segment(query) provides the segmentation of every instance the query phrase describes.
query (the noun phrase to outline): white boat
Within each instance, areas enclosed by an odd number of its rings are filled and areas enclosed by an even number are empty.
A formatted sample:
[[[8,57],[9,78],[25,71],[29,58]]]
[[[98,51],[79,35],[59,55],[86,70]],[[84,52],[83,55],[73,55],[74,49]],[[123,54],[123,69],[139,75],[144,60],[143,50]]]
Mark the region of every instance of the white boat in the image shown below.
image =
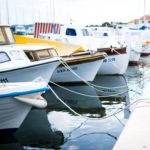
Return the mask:
[[[102,50],[102,51],[110,49],[111,52],[114,49],[116,52],[118,48],[119,49],[125,48],[126,47],[121,44],[120,45],[116,39],[98,38],[91,36],[91,34],[89,33],[87,28],[85,28],[73,25],[63,26],[61,26],[60,34],[56,34],[48,33],[46,34],[43,30],[43,33],[39,33],[39,37],[45,39],[50,39],[60,41],[62,41],[66,43],[82,45],[85,50],[90,50],[94,51],[99,50],[97,51]],[[108,56],[103,62],[99,70],[98,74],[124,74],[127,68],[129,61],[129,55],[130,51],[129,48],[126,52],[122,53],[117,52],[117,53],[114,52],[112,56],[108,55]],[[112,47],[113,47],[115,48],[111,48]]]
[[[54,47],[46,45],[25,44],[23,45],[16,44],[10,29],[8,26],[0,26],[0,82],[14,82],[27,81],[31,81],[39,76],[43,77],[47,82],[49,81],[53,72],[60,63],[59,58],[58,59],[57,54],[55,51]]]
[[[0,83],[0,132],[12,132],[19,128],[22,123],[29,112],[32,106],[38,107],[39,108],[43,108],[47,106],[47,103],[43,97],[41,97],[41,94],[47,90],[48,90],[48,88],[46,82],[40,81],[39,82],[35,81],[36,82],[28,82],[4,83]]]
[[[91,54],[83,53],[77,53],[71,56],[64,56],[62,57],[64,61],[70,67],[68,68],[62,64],[57,67],[52,76],[51,79],[54,82],[76,82],[89,81],[93,81],[98,71],[102,64],[105,53],[101,53]]]
[[[20,35],[27,35],[27,32],[24,26],[22,25],[17,25],[15,28],[15,34]]]
[[[105,52],[107,53],[107,57],[104,59],[102,64],[100,68],[99,69],[98,74],[109,75],[123,75],[126,71],[128,66],[130,53],[129,50],[126,49],[126,47],[114,48],[116,47],[112,48],[114,47],[110,48],[104,48],[98,49],[98,51]]]
[[[142,49],[142,43],[143,31],[137,30],[128,30],[126,34],[126,42],[127,46],[130,51],[129,63],[132,65],[136,64],[134,65],[136,65],[140,62],[139,61],[141,55]]]
[[[38,44],[42,43],[50,45],[55,45],[58,53],[58,55],[60,55],[64,62],[63,62],[60,60],[62,63],[55,70],[51,78],[52,81],[57,82],[80,82],[84,80],[87,81],[93,81],[93,80],[97,73],[101,65],[103,60],[106,55],[106,53],[102,52],[95,53],[90,51],[84,51],[81,46],[69,44],[65,44],[61,42],[52,41],[50,40],[40,39],[25,37],[17,37],[16,35],[16,40],[17,40],[19,44],[30,43],[38,43]],[[66,67],[66,62],[68,66],[69,64],[69,68]],[[89,72],[90,69],[90,74]]]
[[[150,54],[150,31],[148,30],[146,30],[144,34],[143,39],[142,49],[141,56],[149,56]]]

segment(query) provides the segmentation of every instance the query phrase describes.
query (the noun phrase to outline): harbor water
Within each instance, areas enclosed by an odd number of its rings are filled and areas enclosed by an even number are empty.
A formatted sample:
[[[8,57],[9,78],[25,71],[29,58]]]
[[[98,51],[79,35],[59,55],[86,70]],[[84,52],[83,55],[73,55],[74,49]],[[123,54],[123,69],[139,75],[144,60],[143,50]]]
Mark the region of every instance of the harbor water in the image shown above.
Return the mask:
[[[127,71],[124,76],[96,76],[95,80],[90,84],[85,83],[67,84],[59,84],[51,83],[50,86],[54,93],[51,91],[46,92],[44,96],[48,102],[48,107],[45,109],[37,109],[33,108],[28,115],[19,129],[13,134],[1,135],[0,138],[0,150],[6,150],[4,149],[13,150],[47,150],[51,149],[72,150],[111,150],[119,137],[123,129],[126,124],[136,102],[140,97],[142,93],[144,88],[149,80],[149,72],[150,70],[149,65],[145,64],[146,65],[133,66],[129,66]],[[146,63],[150,59],[146,58]]]

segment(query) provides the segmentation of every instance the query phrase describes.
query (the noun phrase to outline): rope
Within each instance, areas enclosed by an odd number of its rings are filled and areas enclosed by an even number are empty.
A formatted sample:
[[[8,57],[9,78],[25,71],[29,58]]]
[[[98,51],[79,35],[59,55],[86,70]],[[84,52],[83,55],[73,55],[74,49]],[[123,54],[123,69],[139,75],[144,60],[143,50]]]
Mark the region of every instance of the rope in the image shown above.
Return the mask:
[[[94,98],[107,97],[112,97],[123,94],[128,92],[128,90],[118,93],[110,95],[104,96],[98,96],[85,94],[72,90],[69,89],[60,85],[55,83],[56,82],[48,81],[51,83],[63,89],[72,93],[77,94],[82,96]],[[102,92],[103,92],[103,91],[102,90]]]
[[[52,86],[48,86],[52,92],[60,102],[64,105],[74,114],[81,117],[93,120],[97,119],[95,118],[90,118],[86,116],[84,116],[78,113],[65,103],[57,94],[51,87]],[[150,99],[150,98],[141,98],[139,99],[138,99],[134,102],[130,104],[125,106],[125,107],[121,109],[119,107],[119,110],[115,111],[113,114],[106,116],[102,118],[99,119],[102,120],[109,118],[113,116],[116,118],[116,116],[114,116],[124,110],[128,109],[128,107],[132,106],[134,104],[141,102],[143,100],[145,100]]]
[[[85,80],[81,77],[75,72],[74,72],[68,64],[64,61],[63,62],[63,58],[59,59],[59,60],[64,66],[65,67],[77,77],[86,84],[93,88],[98,87],[98,88],[111,89],[110,87],[106,87],[93,84]],[[123,85],[125,86],[113,87],[113,89],[127,88],[127,85]],[[98,90],[100,89],[95,89]]]

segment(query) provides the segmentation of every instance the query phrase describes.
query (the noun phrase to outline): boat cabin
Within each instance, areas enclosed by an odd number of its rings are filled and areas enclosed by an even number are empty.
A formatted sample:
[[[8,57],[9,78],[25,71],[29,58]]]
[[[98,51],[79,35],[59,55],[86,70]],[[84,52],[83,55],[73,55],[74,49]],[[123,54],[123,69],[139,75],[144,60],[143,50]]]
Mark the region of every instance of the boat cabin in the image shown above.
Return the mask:
[[[16,61],[16,59],[19,55],[19,61],[20,59],[21,61],[20,56],[23,56],[22,52],[23,53],[25,53],[29,60],[32,61],[36,61],[49,59],[55,57],[59,55],[57,53],[54,46],[45,45],[37,44],[31,43],[33,44],[16,44],[16,42],[14,38],[13,34],[9,26],[4,26],[0,25],[0,45],[7,45],[11,45],[11,47],[9,46],[9,54],[11,55],[7,55],[11,57],[5,57],[7,56],[6,53],[4,53],[0,52],[0,56],[1,60],[2,58],[6,60],[6,62],[8,58],[10,62],[10,58],[14,58]]]
[[[37,46],[33,45],[34,46],[30,45],[26,45],[25,47],[24,45],[24,51],[27,56],[30,60],[31,61],[36,61],[49,59],[54,57],[58,56],[57,51],[56,53],[55,47],[51,46],[41,45],[35,45]]]

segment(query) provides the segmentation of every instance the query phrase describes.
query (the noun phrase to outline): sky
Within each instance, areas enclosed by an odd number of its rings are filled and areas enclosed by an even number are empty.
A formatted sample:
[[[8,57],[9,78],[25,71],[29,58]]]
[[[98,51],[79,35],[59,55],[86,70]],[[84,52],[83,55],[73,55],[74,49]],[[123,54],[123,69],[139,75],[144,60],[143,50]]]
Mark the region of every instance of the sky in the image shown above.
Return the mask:
[[[27,24],[38,22],[55,22],[65,24],[69,24],[71,19],[75,23],[81,25],[100,24],[107,21],[108,22],[128,22],[134,19],[139,18],[144,15],[144,10],[145,10],[145,14],[150,14],[150,0],[145,0],[145,9],[144,8],[144,0],[0,0],[0,24]]]

